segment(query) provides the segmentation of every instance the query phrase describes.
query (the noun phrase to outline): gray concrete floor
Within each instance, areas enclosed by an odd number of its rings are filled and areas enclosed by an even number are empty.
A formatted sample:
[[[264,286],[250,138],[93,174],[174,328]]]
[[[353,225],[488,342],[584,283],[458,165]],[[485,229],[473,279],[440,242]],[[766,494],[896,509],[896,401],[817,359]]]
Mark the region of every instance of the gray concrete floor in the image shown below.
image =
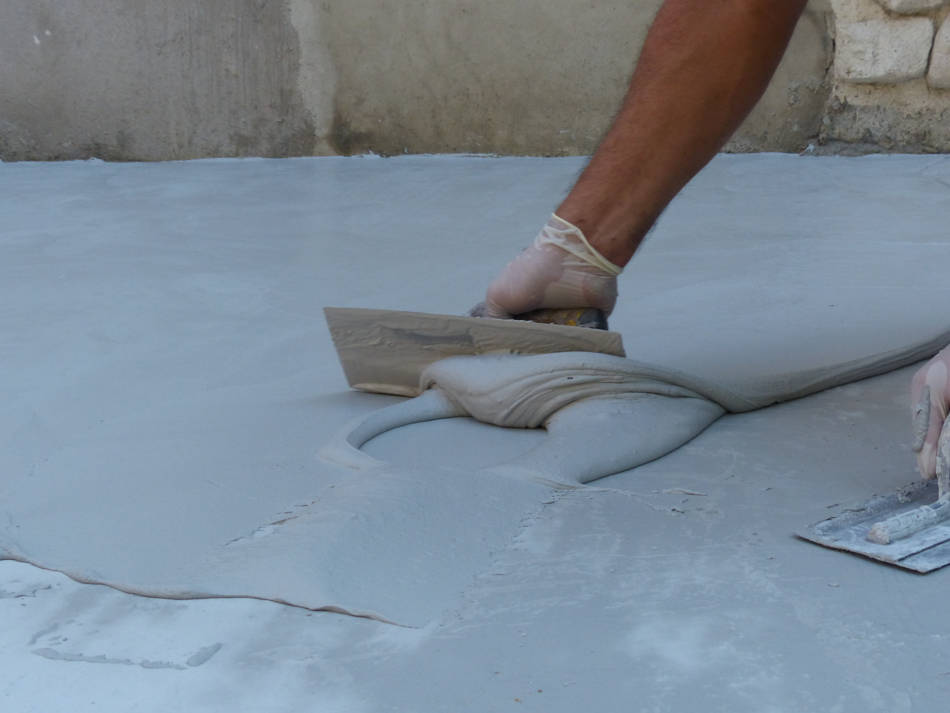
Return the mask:
[[[937,711],[950,693],[949,628],[938,614],[950,572],[920,576],[799,541],[794,530],[915,478],[908,442],[908,368],[758,411],[724,417],[694,440],[663,459],[555,496],[517,523],[516,532],[423,627],[412,628],[250,599],[168,600],[134,596],[13,561],[0,561],[0,709],[12,711],[341,711],[656,711],[660,712]],[[343,304],[461,313],[511,250],[511,237],[492,230],[479,242],[469,206],[475,198],[495,226],[510,223],[513,232],[529,235],[581,164],[578,160],[407,159],[210,162],[152,165],[0,164],[0,213],[12,228],[0,241],[8,259],[0,267],[1,321],[41,320],[55,313],[18,314],[30,290],[15,279],[29,269],[55,283],[72,256],[114,232],[203,241],[201,234],[184,232],[205,201],[244,180],[241,195],[228,195],[217,230],[254,237],[332,235],[301,249],[299,266],[325,283],[318,298]],[[387,433],[367,447],[373,454],[414,468],[479,467],[514,437],[459,423]],[[315,305],[298,309],[302,335],[287,360],[289,370],[310,368],[314,398],[330,399],[343,413],[392,401],[346,391]],[[29,431],[32,390],[21,389],[9,380],[12,398],[0,413],[8,432],[6,470],[22,466],[24,438],[39,464],[48,432]],[[353,170],[359,172],[364,214],[334,209],[353,197],[310,191],[314,178]],[[403,200],[403,216],[415,215],[417,242],[408,244],[380,231],[394,192]],[[743,169],[781,176],[794,161],[828,161],[775,156],[723,158],[733,174]],[[54,334],[32,370],[21,371],[39,384],[70,365],[68,349],[57,354]],[[80,334],[110,323],[108,313],[79,310],[67,319]],[[447,464],[445,450],[426,446],[447,434],[461,443]],[[253,240],[238,249],[238,262],[254,274]],[[73,512],[61,503],[63,518],[95,520],[97,512]],[[819,189],[806,182],[785,188],[790,198]],[[8,517],[10,491],[0,484],[0,519]],[[383,268],[393,264],[427,264],[402,275]],[[328,434],[317,430],[302,451],[315,451]],[[866,189],[851,194],[855,212],[870,198]],[[914,172],[940,158],[906,158]],[[444,267],[450,257],[465,265],[465,276]],[[301,206],[321,205],[322,225]],[[122,297],[106,293],[101,305]]]

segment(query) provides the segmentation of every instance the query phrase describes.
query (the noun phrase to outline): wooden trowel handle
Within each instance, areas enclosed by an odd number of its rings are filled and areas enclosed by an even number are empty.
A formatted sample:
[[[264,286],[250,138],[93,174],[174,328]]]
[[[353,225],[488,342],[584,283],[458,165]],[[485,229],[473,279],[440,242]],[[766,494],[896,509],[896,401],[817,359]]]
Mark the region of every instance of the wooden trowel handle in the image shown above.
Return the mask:
[[[607,330],[608,326],[606,315],[602,310],[591,308],[581,308],[579,309],[541,309],[515,316],[516,319],[548,324],[584,327]]]

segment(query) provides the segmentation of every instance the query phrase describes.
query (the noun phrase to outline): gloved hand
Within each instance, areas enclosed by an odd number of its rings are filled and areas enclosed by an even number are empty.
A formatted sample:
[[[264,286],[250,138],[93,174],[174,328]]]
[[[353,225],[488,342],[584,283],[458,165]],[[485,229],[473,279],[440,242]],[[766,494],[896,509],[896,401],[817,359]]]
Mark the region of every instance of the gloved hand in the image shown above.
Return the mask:
[[[613,309],[617,295],[616,278],[622,269],[610,262],[591,246],[579,228],[553,214],[532,245],[524,250],[507,266],[488,288],[485,303],[472,310],[473,316],[507,318],[544,308],[566,309],[592,307],[609,314]]]
[[[950,422],[947,418],[950,401],[950,344],[916,372],[912,380],[911,395],[913,426],[913,449],[917,454],[918,468],[925,479],[934,478],[939,472],[945,476],[950,472]]]

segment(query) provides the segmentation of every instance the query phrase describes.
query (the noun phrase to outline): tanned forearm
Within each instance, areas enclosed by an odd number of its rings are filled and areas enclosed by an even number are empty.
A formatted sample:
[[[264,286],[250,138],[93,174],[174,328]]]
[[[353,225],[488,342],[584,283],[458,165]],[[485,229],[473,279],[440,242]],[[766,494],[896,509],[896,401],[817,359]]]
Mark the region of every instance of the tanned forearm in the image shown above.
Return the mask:
[[[667,204],[725,143],[760,98],[784,52],[806,0],[667,0],[655,17],[619,114],[573,189],[557,210],[558,215],[581,228],[593,246],[611,262],[624,266]]]

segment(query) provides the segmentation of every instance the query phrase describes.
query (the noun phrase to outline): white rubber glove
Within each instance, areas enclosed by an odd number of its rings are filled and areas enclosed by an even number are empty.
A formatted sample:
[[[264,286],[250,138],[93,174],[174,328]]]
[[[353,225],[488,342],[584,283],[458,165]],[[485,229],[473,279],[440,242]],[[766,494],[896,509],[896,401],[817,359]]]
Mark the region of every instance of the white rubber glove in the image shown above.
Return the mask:
[[[922,476],[926,479],[934,478],[939,472],[945,476],[950,472],[950,422],[947,418],[950,401],[950,344],[916,372],[912,380],[911,393],[913,432],[912,448],[917,454],[918,467]]]
[[[610,262],[591,246],[579,228],[553,214],[532,245],[524,250],[507,266],[488,288],[483,312],[479,316],[506,318],[544,308],[563,309],[594,307],[608,314],[613,310],[617,295],[616,278],[622,269]]]

